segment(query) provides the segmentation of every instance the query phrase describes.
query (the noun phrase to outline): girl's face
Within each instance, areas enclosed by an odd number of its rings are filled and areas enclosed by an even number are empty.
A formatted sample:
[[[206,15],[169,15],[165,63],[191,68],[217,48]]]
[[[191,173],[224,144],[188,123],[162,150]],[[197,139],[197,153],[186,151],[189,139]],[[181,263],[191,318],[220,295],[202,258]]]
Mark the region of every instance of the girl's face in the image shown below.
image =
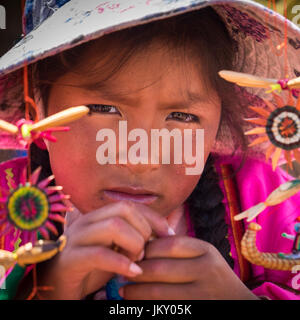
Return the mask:
[[[51,89],[48,104],[48,114],[50,115],[69,107],[83,105],[93,105],[92,114],[69,124],[70,132],[56,133],[58,141],[49,145],[50,163],[58,185],[63,186],[65,193],[71,195],[72,202],[83,214],[120,199],[127,199],[144,203],[164,216],[181,207],[199,181],[200,175],[185,175],[186,164],[165,164],[153,165],[149,156],[149,164],[118,164],[118,143],[117,146],[117,164],[100,165],[96,158],[96,151],[103,142],[96,141],[97,132],[101,129],[112,129],[115,133],[118,142],[119,134],[119,120],[127,121],[127,130],[142,129],[147,132],[149,140],[149,154],[150,156],[151,129],[172,129],[177,128],[183,133],[183,129],[204,129],[204,160],[205,162],[215,141],[220,121],[221,103],[216,92],[207,88],[204,74],[202,78],[199,73],[199,62],[192,58],[185,62],[181,59],[172,57],[159,42],[151,44],[151,50],[134,56],[130,61],[101,87],[94,86],[87,88],[85,70],[90,71],[90,63],[81,65],[80,73],[68,72],[55,82]],[[92,49],[88,54],[88,61],[101,62],[101,58]],[[128,149],[136,143],[128,141]],[[171,159],[173,159],[173,150],[171,142]]]

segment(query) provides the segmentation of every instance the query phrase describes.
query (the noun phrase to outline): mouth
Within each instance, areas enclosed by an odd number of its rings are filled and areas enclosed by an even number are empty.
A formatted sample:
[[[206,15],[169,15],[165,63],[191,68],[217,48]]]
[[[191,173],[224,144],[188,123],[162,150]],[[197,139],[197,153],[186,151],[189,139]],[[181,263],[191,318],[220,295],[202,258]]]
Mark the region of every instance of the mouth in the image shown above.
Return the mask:
[[[134,187],[121,187],[117,188],[113,188],[108,190],[104,190],[104,195],[111,200],[116,201],[120,201],[124,200],[131,201],[144,204],[150,204],[157,200],[158,199],[158,195],[148,190],[143,189]]]

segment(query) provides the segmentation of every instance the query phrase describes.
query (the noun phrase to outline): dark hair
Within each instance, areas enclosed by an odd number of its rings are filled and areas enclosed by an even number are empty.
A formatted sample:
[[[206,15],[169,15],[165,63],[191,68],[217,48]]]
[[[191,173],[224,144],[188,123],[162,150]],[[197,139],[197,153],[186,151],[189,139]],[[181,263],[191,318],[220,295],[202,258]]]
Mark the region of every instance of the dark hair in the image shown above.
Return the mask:
[[[246,142],[242,125],[243,114],[236,96],[233,85],[225,81],[218,76],[218,71],[224,69],[232,69],[235,45],[222,20],[212,8],[206,8],[201,10],[193,12],[115,32],[97,40],[94,40],[34,64],[31,69],[34,84],[41,93],[42,101],[46,109],[51,86],[58,77],[66,72],[80,72],[81,64],[84,55],[92,46],[95,50],[99,49],[104,62],[109,61],[108,65],[104,63],[99,67],[93,66],[87,76],[91,81],[86,84],[90,87],[94,81],[99,79],[99,74],[104,75],[97,83],[98,89],[124,66],[137,52],[147,49],[154,39],[159,38],[173,55],[182,55],[183,59],[192,55],[198,58],[199,63],[194,67],[205,75],[209,88],[215,88],[222,102],[221,124],[218,133],[218,140],[225,141],[227,145],[232,142],[233,150],[246,150]],[[218,176],[215,171],[212,157],[210,156],[207,162],[203,173],[195,189],[188,199],[191,217],[197,237],[213,244],[221,253],[229,264],[233,267],[233,261],[229,255],[230,247],[227,237],[227,226],[225,222],[225,209],[222,203],[223,195],[218,183]],[[33,168],[43,163],[42,177],[52,174],[47,151],[42,152],[32,145],[31,155]],[[107,44],[103,48],[103,41]],[[113,47],[116,42],[119,46]]]
[[[196,237],[210,243],[216,247],[230,266],[233,268],[233,260],[230,254],[230,244],[227,238],[228,231],[228,227],[225,221],[225,208],[223,201],[224,196],[219,184],[219,178],[214,165],[214,160],[212,155],[210,155],[207,160],[204,170],[196,187],[187,200],[187,203],[189,207],[189,212],[192,223],[193,224]]]

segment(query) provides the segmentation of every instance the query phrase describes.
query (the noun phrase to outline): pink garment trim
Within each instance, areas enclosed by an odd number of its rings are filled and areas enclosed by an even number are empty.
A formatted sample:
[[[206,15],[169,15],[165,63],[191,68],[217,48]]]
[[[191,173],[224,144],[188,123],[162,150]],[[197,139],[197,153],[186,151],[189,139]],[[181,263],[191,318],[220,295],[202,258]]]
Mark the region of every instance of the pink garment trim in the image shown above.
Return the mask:
[[[266,297],[270,299],[271,300],[299,300],[300,296],[294,293],[284,289],[276,285],[271,282],[265,282],[260,286],[253,290],[252,292],[259,297]]]
[[[225,221],[228,227],[228,235],[227,235],[229,243],[231,248],[230,253],[234,261],[234,271],[240,279],[241,274],[240,270],[240,266],[238,262],[238,254],[236,248],[234,244],[235,243],[233,233],[230,216],[230,210],[227,197],[226,198],[226,194],[224,182],[222,179],[221,167],[221,163],[216,163],[215,166],[217,172],[220,178],[219,184],[221,189],[224,196],[224,197],[222,202],[225,208],[226,213],[225,216]]]

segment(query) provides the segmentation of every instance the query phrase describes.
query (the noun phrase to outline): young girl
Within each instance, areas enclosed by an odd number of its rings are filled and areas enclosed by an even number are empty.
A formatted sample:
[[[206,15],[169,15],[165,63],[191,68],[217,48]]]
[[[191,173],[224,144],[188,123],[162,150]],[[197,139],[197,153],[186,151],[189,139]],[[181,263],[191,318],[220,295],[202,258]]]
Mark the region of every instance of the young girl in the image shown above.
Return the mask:
[[[47,143],[47,152],[32,146],[30,152],[32,169],[43,165],[42,179],[54,173],[56,184],[63,186],[65,193],[70,195],[74,211],[66,213],[67,222],[62,232],[67,236],[66,248],[53,259],[38,266],[38,286],[50,286],[54,289],[42,292],[40,296],[46,299],[112,299],[110,287],[122,283],[117,294],[126,299],[298,299],[297,291],[291,285],[293,273],[266,269],[248,263],[240,253],[240,241],[247,225],[233,221],[234,215],[266,199],[269,193],[282,183],[292,178],[279,168],[275,171],[248,146],[243,119],[249,115],[248,104],[263,105],[261,98],[221,79],[217,73],[221,70],[247,70],[260,75],[275,76],[274,71],[281,72],[281,60],[269,71],[258,59],[267,60],[261,49],[270,47],[270,33],[276,30],[263,24],[262,17],[267,17],[262,7],[243,1],[227,1],[209,6],[198,1],[152,1],[144,1],[141,8],[150,8],[146,19],[134,22],[141,3],[108,1],[101,3],[93,0],[93,5],[74,1],[34,1],[26,1],[26,29],[49,30],[48,36],[60,38],[53,17],[64,19],[66,29],[71,33],[69,23],[73,23],[73,33],[78,32],[80,23],[94,32],[96,22],[90,8],[94,8],[102,22],[120,19],[123,26],[116,30],[117,23],[93,37],[78,33],[69,46],[55,46],[50,38],[48,43],[40,43],[44,51],[28,69],[32,90],[41,118],[58,112],[71,106],[85,105],[91,110],[89,115],[70,124],[70,132],[56,133],[57,143]],[[151,129],[179,129],[182,134],[185,129],[204,129],[204,171],[197,175],[186,175],[186,164],[169,164],[121,163],[100,165],[95,157],[100,144],[96,139],[97,133],[102,128],[112,129],[119,141],[119,121],[126,121],[128,131],[139,127],[150,135]],[[260,250],[269,252],[290,251],[290,242],[280,237],[281,232],[292,233],[296,216],[299,199],[295,196],[275,208],[272,214],[267,210],[256,219],[263,228],[258,237]],[[299,61],[295,62],[296,50],[293,46],[298,40],[290,37],[289,72],[299,69]],[[24,298],[30,289],[28,282],[30,277],[25,277],[18,288],[17,298]],[[33,46],[39,42],[29,33],[20,45]],[[17,80],[19,63],[17,59],[7,69]],[[34,50],[24,56],[34,62]],[[243,43],[246,48],[242,59],[241,54]],[[259,18],[254,12],[255,7],[260,13]],[[42,23],[55,9],[59,9]],[[3,108],[8,98],[3,97]],[[297,30],[289,25],[290,32]],[[134,143],[128,142],[128,149]]]

